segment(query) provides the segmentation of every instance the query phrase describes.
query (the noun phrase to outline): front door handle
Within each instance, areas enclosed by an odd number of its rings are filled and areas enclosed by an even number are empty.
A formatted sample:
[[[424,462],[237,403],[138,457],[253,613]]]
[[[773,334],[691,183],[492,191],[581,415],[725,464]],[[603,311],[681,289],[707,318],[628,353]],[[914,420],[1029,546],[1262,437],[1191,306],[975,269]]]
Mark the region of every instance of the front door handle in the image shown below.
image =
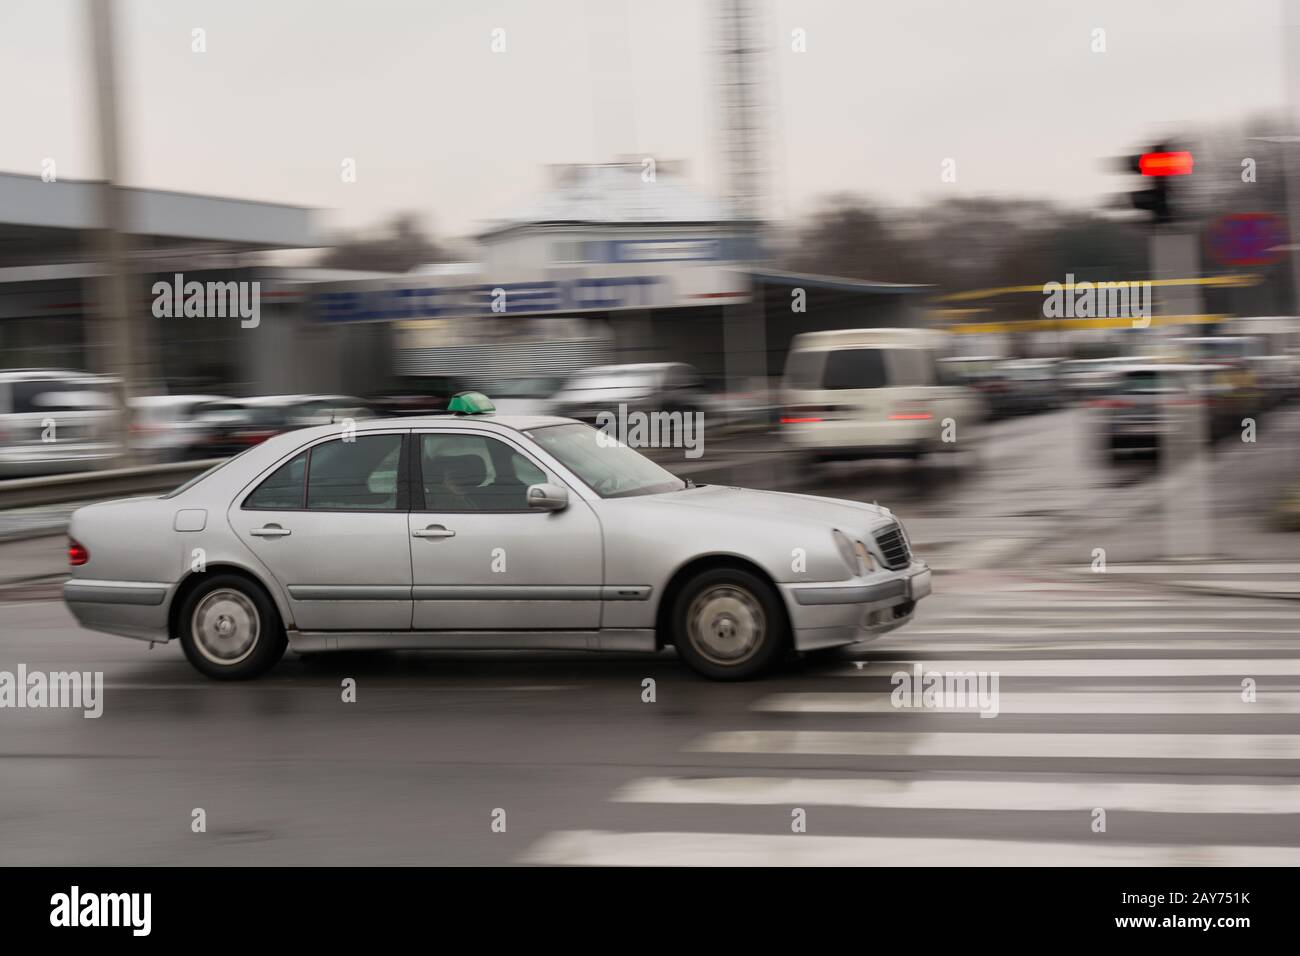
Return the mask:
[[[249,533],[253,536],[271,538],[277,538],[290,535],[292,531],[284,528],[277,524],[269,524],[260,528],[251,529]]]
[[[419,538],[447,538],[454,537],[456,533],[442,525],[431,525],[423,529],[419,529],[412,531],[412,536]]]

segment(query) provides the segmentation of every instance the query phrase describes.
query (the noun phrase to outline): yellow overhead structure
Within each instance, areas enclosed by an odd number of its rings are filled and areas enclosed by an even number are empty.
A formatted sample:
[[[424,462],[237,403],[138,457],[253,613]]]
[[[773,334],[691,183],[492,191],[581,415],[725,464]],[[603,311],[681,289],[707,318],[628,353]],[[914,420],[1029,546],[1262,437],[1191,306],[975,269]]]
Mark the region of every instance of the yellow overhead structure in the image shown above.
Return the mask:
[[[1145,282],[1153,287],[1188,286],[1195,285],[1214,287],[1239,287],[1257,284],[1264,278],[1257,274],[1231,274],[1219,276],[1155,280],[1122,280],[1123,284],[1130,285],[1137,281]],[[1044,293],[1045,284],[998,287],[945,294],[934,298],[934,302],[964,302],[1020,293]],[[1072,283],[1057,283],[1062,290],[1071,290],[1083,281]],[[1119,281],[1115,280],[1085,280],[1094,287],[1105,281]]]

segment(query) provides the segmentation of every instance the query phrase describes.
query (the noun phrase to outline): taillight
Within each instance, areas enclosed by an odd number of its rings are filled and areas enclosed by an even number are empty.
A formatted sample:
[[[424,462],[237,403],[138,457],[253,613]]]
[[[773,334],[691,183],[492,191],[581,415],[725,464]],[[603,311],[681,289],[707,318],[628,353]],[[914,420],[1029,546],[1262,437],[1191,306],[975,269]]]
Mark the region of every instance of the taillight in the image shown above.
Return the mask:
[[[1136,407],[1135,402],[1115,399],[1096,399],[1089,403],[1090,407],[1111,409],[1132,408]]]
[[[890,421],[926,421],[932,419],[932,413],[929,407],[923,402],[911,401],[903,401],[895,405],[888,417]]]
[[[69,565],[74,566],[81,566],[86,564],[89,560],[89,552],[83,545],[74,539],[69,538],[67,549]]]

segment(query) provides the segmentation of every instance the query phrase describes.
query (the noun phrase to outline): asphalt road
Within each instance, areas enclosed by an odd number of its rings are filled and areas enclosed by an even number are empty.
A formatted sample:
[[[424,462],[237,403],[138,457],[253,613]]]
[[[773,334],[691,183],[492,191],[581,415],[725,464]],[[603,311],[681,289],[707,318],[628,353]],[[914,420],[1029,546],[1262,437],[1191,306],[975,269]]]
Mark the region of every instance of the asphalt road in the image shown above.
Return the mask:
[[[176,649],[80,631],[58,601],[22,598],[0,604],[0,671],[103,671],[103,716],[86,720],[79,710],[0,709],[0,864],[501,864],[506,863],[1251,864],[1300,862],[1300,608],[1295,602],[1193,595],[1131,585],[1015,557],[1027,542],[1101,532],[1131,507],[1141,486],[1066,456],[1072,440],[1059,415],[1008,422],[981,462],[928,477],[894,466],[834,466],[805,478],[809,490],[890,503],[945,560],[915,623],[881,640],[860,660],[804,659],[759,682],[720,686],[693,676],[671,656],[599,657],[575,654],[411,653],[287,659],[262,681],[227,686],[195,675]],[[892,706],[893,674],[971,672],[997,678],[998,715]],[[356,702],[343,701],[344,680],[356,680]],[[206,832],[193,832],[195,809],[204,810]],[[1253,681],[1255,700],[1241,700],[1244,680]],[[654,680],[654,702],[643,700],[646,679]]]
[[[105,682],[101,718],[63,710],[0,710],[0,864],[187,864],[818,863],[1300,863],[1300,647],[1295,606],[1250,600],[1249,605],[1008,573],[951,573],[913,627],[884,639],[865,662],[804,660],[761,682],[719,686],[694,677],[668,655],[614,659],[581,655],[393,654],[286,661],[258,683],[222,685],[195,676],[174,646],[155,648],[80,631],[57,603],[5,605],[0,670],[101,669]],[[892,673],[911,672],[915,661],[924,669],[997,672],[999,714],[896,710],[889,705]],[[1243,677],[1256,681],[1256,703],[1240,702]],[[206,833],[191,832],[194,809],[206,812]],[[356,680],[356,702],[341,699],[344,678]],[[805,810],[806,833],[792,832],[795,810]],[[1106,810],[1105,833],[1093,832],[1096,808]],[[643,701],[645,679],[655,680],[655,702]]]

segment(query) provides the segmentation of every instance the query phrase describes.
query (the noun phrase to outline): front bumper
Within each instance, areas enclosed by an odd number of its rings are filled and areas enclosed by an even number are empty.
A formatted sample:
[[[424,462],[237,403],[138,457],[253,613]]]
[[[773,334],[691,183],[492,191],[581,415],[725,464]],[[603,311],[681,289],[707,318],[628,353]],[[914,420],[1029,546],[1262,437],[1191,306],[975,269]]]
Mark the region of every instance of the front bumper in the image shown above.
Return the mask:
[[[932,571],[924,562],[914,560],[905,570],[876,572],[868,576],[840,582],[781,584],[791,619],[795,650],[806,651],[850,644],[873,639],[908,622],[912,617],[917,602],[932,591]]]

